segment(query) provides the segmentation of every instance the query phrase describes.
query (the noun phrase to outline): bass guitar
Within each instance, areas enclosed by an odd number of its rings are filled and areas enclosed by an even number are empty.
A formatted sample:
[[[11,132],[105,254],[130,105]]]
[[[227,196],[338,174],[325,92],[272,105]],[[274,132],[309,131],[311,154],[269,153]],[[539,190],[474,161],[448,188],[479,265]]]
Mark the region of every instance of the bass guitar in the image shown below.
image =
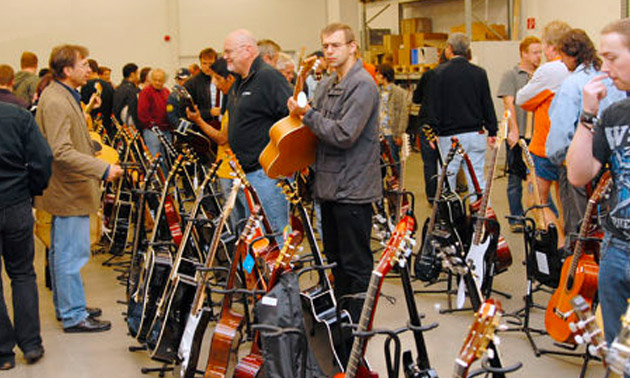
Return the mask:
[[[570,300],[578,295],[582,295],[590,305],[597,290],[599,266],[594,260],[593,254],[585,250],[584,245],[589,229],[597,210],[597,205],[607,191],[612,181],[611,175],[608,170],[602,176],[594,192],[589,199],[580,230],[579,237],[576,243],[573,255],[567,258],[563,265],[559,285],[549,300],[545,315],[545,327],[548,333],[554,340],[564,343],[575,343],[570,325],[576,321],[576,316],[572,310]]]
[[[302,123],[300,117],[291,114],[277,122],[269,129],[269,136],[270,140],[259,156],[259,161],[266,174],[271,178],[289,177],[296,172],[308,167],[315,162],[316,150],[318,140],[308,127]],[[293,97],[301,107],[307,106],[307,100],[303,90],[305,80],[312,68],[318,64],[317,56],[313,56],[302,61],[297,76]]]
[[[422,281],[431,282],[438,278],[442,269],[442,265],[438,255],[437,249],[439,246],[436,239],[433,235],[435,228],[439,224],[442,231],[449,233],[450,237],[438,239],[443,243],[452,244],[461,246],[462,241],[455,227],[454,210],[458,203],[461,210],[461,202],[456,194],[452,193],[447,186],[446,181],[447,167],[453,159],[457,151],[461,146],[457,138],[452,137],[452,145],[442,165],[442,170],[437,180],[436,192],[430,217],[425,222],[422,232],[422,243],[420,251],[416,258],[414,266],[416,277]],[[455,206],[451,206],[454,202]],[[454,196],[454,198],[448,198]]]
[[[271,290],[277,283],[282,273],[290,268],[290,262],[298,248],[302,238],[301,232],[297,231],[293,231],[284,242],[283,246],[279,253],[270,277],[267,291]],[[252,343],[252,347],[250,353],[239,361],[236,366],[234,372],[234,378],[253,378],[258,376],[263,363],[263,359],[260,347],[260,333],[256,330]],[[203,378],[213,378],[214,376],[206,374]]]
[[[359,321],[357,332],[365,332],[371,330],[375,312],[382,284],[385,277],[392,268],[398,261],[400,255],[400,251],[407,248],[407,243],[411,243],[411,236],[416,226],[415,221],[412,216],[407,215],[401,219],[381,256],[378,264],[372,273],[366,295]],[[353,378],[357,377],[366,378],[377,378],[378,374],[370,370],[363,362],[363,358],[367,341],[364,337],[355,337],[352,346],[350,357],[345,372],[335,375],[335,378]]]
[[[458,356],[455,361],[455,366],[453,374],[453,378],[466,378],[469,369],[472,363],[481,357],[488,349],[493,340],[494,334],[500,320],[501,314],[501,307],[500,302],[488,298],[481,306],[475,314],[475,318],[464,341]]]
[[[477,218],[474,222],[472,237],[466,260],[471,269],[472,274],[477,283],[478,287],[488,295],[491,288],[491,281],[494,274],[495,261],[497,260],[497,249],[500,236],[500,228],[493,211],[489,207],[490,196],[500,148],[507,132],[507,123],[510,116],[510,112],[506,110],[501,125],[503,131],[498,132],[496,140],[491,152],[490,167],[487,174],[486,185],[477,212]],[[462,308],[466,299],[465,292],[466,287],[463,276],[458,286],[457,301],[457,308]],[[474,204],[470,206],[474,211],[476,206]],[[468,173],[474,175],[474,170]],[[488,281],[486,285],[483,284]]]

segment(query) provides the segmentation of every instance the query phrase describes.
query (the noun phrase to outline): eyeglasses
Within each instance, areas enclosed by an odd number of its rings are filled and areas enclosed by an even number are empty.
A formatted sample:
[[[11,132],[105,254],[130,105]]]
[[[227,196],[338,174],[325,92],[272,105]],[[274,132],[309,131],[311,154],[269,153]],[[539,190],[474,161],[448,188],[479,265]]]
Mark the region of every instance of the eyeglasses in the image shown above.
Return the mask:
[[[350,44],[352,41],[345,43],[338,43],[340,42],[332,43],[323,43],[322,46],[322,50],[327,50],[329,47],[333,49],[334,50],[336,50],[343,46]]]

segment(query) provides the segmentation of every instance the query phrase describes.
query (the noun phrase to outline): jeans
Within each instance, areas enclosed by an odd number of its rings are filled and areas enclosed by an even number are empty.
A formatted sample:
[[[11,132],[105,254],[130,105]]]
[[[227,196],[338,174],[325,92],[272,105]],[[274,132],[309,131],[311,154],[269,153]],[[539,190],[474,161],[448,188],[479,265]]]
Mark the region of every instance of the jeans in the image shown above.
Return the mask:
[[[630,252],[628,242],[613,237],[607,232],[601,245],[601,252],[600,267],[598,281],[598,292],[600,304],[602,307],[602,312],[606,342],[610,345],[621,329],[620,317],[625,313],[628,306],[627,299],[630,298]]]
[[[143,129],[142,132],[145,144],[146,144],[153,157],[159,152],[160,152],[162,156],[166,159],[165,149],[157,135],[157,134],[150,129]],[[162,131],[162,133],[169,142],[172,142],[172,134],[168,131]]]
[[[465,150],[471,161],[473,169],[480,187],[481,191],[485,191],[485,179],[484,175],[485,157],[487,143],[485,134],[481,134],[477,132],[470,132],[466,133],[452,135],[457,137],[464,150]],[[454,190],[456,187],[456,182],[457,174],[462,164],[466,164],[460,154],[456,154],[448,166],[447,171],[447,177],[450,188]],[[439,140],[442,157],[445,160],[451,147],[451,136],[440,136]],[[464,168],[468,185],[469,193],[474,193],[475,189],[468,169]]]
[[[401,167],[399,151],[399,147],[396,144],[392,135],[384,135],[384,137],[387,142],[393,162],[395,168],[398,173],[398,174],[400,178],[401,171],[400,173]],[[381,148],[383,150],[384,150],[382,146]]]
[[[38,291],[36,281],[36,275],[33,264],[34,254],[33,226],[34,224],[30,200],[27,200],[0,210],[0,254],[2,258],[0,262],[0,270],[3,261],[5,265],[6,272],[11,282],[13,309],[13,325],[8,315],[3,293],[2,282],[0,278],[0,362],[10,361],[14,359],[13,347],[17,344],[23,352],[35,349],[41,345],[40,322],[38,302]]]
[[[281,188],[277,186],[277,180],[269,178],[262,169],[247,173],[246,176],[252,186],[256,191],[261,201],[264,210],[268,218],[275,233],[282,232],[284,228],[288,223],[288,213],[289,207]],[[276,236],[279,245],[282,245],[283,239],[282,234]]]
[[[421,154],[423,161],[425,191],[427,199],[432,205],[432,199],[435,197],[437,188],[437,177],[440,167],[438,167],[439,159],[439,155],[437,149],[432,149],[424,133],[419,134],[421,146]]]
[[[56,313],[61,320],[64,328],[75,326],[87,318],[85,294],[80,270],[88,262],[90,255],[90,225],[89,216],[71,216],[67,217],[53,216],[51,230],[51,246],[49,252],[49,260],[54,304]]]

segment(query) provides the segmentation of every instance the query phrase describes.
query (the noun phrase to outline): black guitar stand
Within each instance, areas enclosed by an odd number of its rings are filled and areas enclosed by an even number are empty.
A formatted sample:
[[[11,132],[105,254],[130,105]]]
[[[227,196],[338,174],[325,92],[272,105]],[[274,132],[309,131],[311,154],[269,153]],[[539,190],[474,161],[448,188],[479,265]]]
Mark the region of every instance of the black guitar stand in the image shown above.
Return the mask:
[[[266,294],[267,292],[263,290],[249,290],[240,288],[234,289],[228,289],[228,290],[212,288],[207,285],[211,292],[216,294],[223,295],[241,294],[242,296],[241,301],[245,309],[244,313],[245,323],[245,333],[248,337],[244,340],[241,338],[242,343],[253,340],[253,323],[249,313],[248,298],[250,295],[253,299],[257,296],[261,296]]]
[[[141,367],[141,373],[146,375],[152,373],[157,372],[159,377],[161,378],[165,377],[166,372],[170,372],[174,370],[174,366],[167,363],[162,363],[164,364],[160,367],[151,368],[147,367]],[[144,351],[148,350],[146,345],[141,345],[139,346],[129,346],[128,349],[129,352]]]
[[[474,371],[468,374],[466,378],[471,378],[483,375],[485,374],[486,377],[492,374],[493,378],[499,375],[503,376],[510,373],[514,372],[520,369],[523,365],[520,361],[508,367],[493,367],[489,359],[484,357],[481,362],[481,368]]]

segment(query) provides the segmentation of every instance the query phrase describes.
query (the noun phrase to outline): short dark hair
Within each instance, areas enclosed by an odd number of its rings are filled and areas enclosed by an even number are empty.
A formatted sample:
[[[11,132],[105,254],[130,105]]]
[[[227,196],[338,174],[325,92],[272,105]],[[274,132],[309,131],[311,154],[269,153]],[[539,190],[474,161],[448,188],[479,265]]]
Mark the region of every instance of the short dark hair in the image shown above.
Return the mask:
[[[601,59],[598,57],[597,52],[591,40],[583,29],[571,29],[562,36],[558,42],[558,47],[559,51],[567,55],[576,59],[577,65],[583,64],[588,67],[592,67],[598,70],[601,68]]]
[[[111,72],[111,68],[104,66],[99,66],[98,70],[98,74],[101,75],[102,75],[106,72]]]
[[[129,78],[130,75],[138,70],[138,66],[136,64],[132,63],[129,63],[124,66],[122,71],[124,79],[125,78]]]
[[[211,65],[211,70],[220,76],[224,78],[228,77],[230,73],[227,67],[227,61],[223,58],[219,58]]]
[[[99,66],[96,60],[92,59],[88,59],[88,63],[93,74],[94,73],[98,73]]]
[[[54,79],[65,79],[66,77],[65,73],[63,72],[65,67],[72,67],[76,64],[77,60],[86,58],[89,54],[89,50],[83,46],[75,45],[61,45],[53,48],[49,61],[49,65]]]
[[[150,67],[144,67],[140,70],[140,74],[139,77],[140,83],[144,83],[145,82],[147,78],[149,73],[150,73],[151,69]]]
[[[5,86],[9,86],[14,78],[14,74],[15,74],[13,69],[10,65],[2,64],[4,65],[0,65],[0,85]]]
[[[217,52],[212,48],[204,48],[199,54],[199,60],[203,59],[201,58],[205,58],[216,59],[217,57]]]
[[[395,81],[395,72],[392,66],[388,64],[380,64],[377,68],[377,72],[379,72],[387,81],[387,82],[391,83]]]

